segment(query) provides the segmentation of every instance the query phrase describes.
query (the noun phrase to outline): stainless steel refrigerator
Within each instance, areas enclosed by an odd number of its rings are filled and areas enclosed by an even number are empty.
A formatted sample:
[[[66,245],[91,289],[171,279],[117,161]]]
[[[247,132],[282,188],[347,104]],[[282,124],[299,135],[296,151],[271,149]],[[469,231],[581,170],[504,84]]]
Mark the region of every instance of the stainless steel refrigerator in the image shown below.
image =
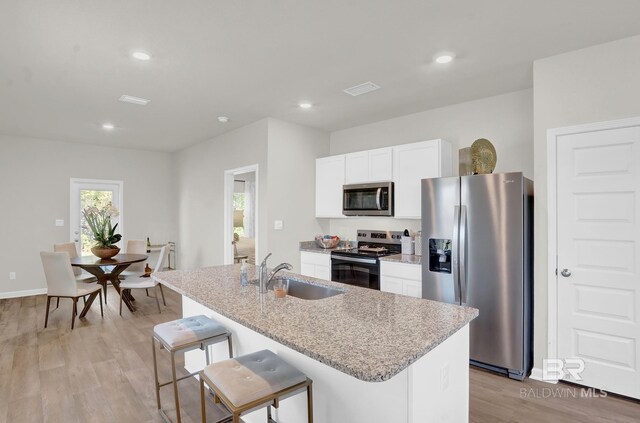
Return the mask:
[[[512,378],[521,380],[530,373],[532,362],[532,239],[533,183],[520,173],[495,174],[426,179],[422,179],[422,294],[423,298],[479,308],[479,316],[470,323],[470,358],[472,364],[507,374]]]

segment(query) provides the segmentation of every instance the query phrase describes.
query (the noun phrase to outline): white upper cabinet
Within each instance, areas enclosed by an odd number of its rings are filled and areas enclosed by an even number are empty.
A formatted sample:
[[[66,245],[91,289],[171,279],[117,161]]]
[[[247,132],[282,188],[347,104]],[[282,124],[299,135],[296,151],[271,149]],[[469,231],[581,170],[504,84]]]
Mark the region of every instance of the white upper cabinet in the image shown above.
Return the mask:
[[[393,177],[393,150],[392,146],[387,148],[382,148],[369,151],[368,163],[369,165],[369,181],[373,182],[382,181],[390,181]]]
[[[393,180],[395,184],[395,217],[417,219],[421,218],[421,179],[445,176],[452,176],[451,145],[445,141],[438,139],[434,140],[396,146],[393,153]]]
[[[451,146],[448,142],[438,139],[421,142],[321,158],[316,160],[316,218],[344,218],[342,207],[343,185],[387,181],[393,181],[395,187],[394,199],[395,218],[421,219],[421,179],[435,177],[452,176]]]
[[[369,170],[368,155],[369,157],[368,151],[362,151],[364,152],[351,153],[345,155],[345,184],[364,183],[368,182]]]
[[[342,213],[342,191],[345,180],[345,155],[340,155],[316,159],[316,217],[323,218],[328,218],[345,217]]]
[[[392,170],[393,164],[393,148],[389,147],[347,154],[345,156],[345,183],[348,184],[388,181],[393,178],[393,174]]]

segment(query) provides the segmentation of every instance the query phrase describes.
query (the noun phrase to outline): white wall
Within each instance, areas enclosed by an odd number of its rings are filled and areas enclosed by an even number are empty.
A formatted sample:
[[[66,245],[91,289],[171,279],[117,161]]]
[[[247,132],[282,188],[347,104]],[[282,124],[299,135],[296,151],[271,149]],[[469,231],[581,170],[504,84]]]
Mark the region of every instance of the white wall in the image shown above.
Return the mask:
[[[454,170],[457,175],[458,149],[470,146],[477,138],[488,138],[494,145],[497,152],[497,164],[495,172],[521,171],[529,178],[533,178],[533,93],[531,89],[435,109],[338,131],[331,133],[330,150],[331,155],[439,138],[449,141],[452,145]],[[415,231],[420,229],[420,220],[401,220],[390,218],[351,218],[347,219],[330,219],[329,231],[344,238],[354,240],[357,229],[378,229],[401,230],[406,228]]]
[[[224,171],[258,163],[259,167],[258,184],[259,188],[258,213],[258,262],[270,251],[274,256],[269,260],[270,266],[285,261],[298,268],[299,258],[299,241],[311,237],[320,230],[315,218],[315,158],[329,154],[329,140],[328,133],[268,118],[180,151],[177,155],[178,193],[180,238],[180,268],[191,268],[223,264],[224,260],[223,229],[224,203]],[[281,232],[273,229],[274,219],[284,220],[284,228]]]
[[[535,220],[535,356],[534,366],[540,367],[547,352],[547,241],[547,130],[553,128],[632,117],[640,115],[640,35],[536,61],[534,67],[534,140],[536,193]]]
[[[258,181],[258,216],[257,247],[260,254],[266,250],[267,232],[267,150],[268,118],[254,123],[184,149],[176,154],[176,166],[179,222],[180,232],[179,267],[185,269],[224,264],[224,171],[259,164]]]
[[[326,132],[274,119],[269,119],[268,152],[268,185],[269,189],[268,208],[268,248],[273,254],[270,263],[288,262],[294,266],[294,271],[299,271],[299,241],[312,239],[315,234],[323,232],[315,215],[315,159],[329,154],[329,136]],[[274,220],[283,220],[283,230],[274,230]]]
[[[0,212],[3,246],[0,255],[0,297],[19,291],[44,289],[46,285],[39,255],[39,251],[52,251],[54,243],[69,242],[70,192],[70,178],[122,180],[124,184],[124,237],[131,239],[144,239],[148,236],[154,242],[176,241],[177,237],[176,212],[174,205],[175,188],[171,156],[167,153],[91,146],[86,144],[64,142],[0,135],[0,194],[3,204]],[[65,227],[55,227],[55,219],[64,219]],[[8,280],[9,271],[17,273],[17,280]]]

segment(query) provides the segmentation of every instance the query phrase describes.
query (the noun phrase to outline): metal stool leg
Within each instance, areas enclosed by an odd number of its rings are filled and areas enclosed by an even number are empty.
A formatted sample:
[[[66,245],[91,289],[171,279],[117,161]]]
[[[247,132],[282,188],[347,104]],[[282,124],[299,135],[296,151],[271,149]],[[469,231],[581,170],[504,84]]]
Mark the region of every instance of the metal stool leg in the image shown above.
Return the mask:
[[[206,423],[206,407],[205,403],[204,386],[204,381],[202,377],[200,377],[200,389],[201,405],[201,409],[202,423]]]
[[[272,417],[271,411],[272,412],[270,404],[268,407],[267,405],[267,423],[277,423]]]
[[[154,367],[155,385],[156,389],[157,409],[161,410],[160,387],[158,376],[157,360],[156,355],[156,351],[155,340],[152,336],[153,363]]]
[[[171,351],[172,376],[174,391],[175,405],[176,409],[177,423],[181,423],[181,418],[179,400],[177,381],[176,373],[175,356],[175,352]]]
[[[308,423],[313,423],[313,409],[312,388],[312,382],[307,386],[308,414]]]

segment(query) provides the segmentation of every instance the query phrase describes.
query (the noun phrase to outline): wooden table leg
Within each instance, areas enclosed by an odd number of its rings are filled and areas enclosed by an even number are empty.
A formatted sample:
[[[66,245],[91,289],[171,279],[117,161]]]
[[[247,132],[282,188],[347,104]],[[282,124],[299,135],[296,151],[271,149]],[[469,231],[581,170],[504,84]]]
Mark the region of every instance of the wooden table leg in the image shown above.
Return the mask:
[[[82,311],[80,315],[79,314],[79,318],[81,318],[85,317],[91,306],[93,302],[98,295],[97,291],[91,294],[90,294],[89,298],[86,302]]]
[[[107,285],[110,281],[120,296],[121,294],[119,275],[131,264],[129,263],[125,264],[108,265],[113,267],[112,271],[106,274],[101,266],[86,266],[78,265],[82,268],[96,277],[104,292],[104,297],[105,305],[107,302]],[[132,313],[134,309],[132,302],[135,300],[128,289],[122,297],[123,301]]]
[[[120,282],[118,276],[120,272],[118,272],[114,277],[114,273],[113,272],[109,274],[110,278],[110,280],[112,284],[118,293],[118,294],[122,296],[123,301],[129,310],[133,313],[134,309],[133,305],[131,301],[131,295],[126,292],[123,294],[121,289],[119,283]]]

